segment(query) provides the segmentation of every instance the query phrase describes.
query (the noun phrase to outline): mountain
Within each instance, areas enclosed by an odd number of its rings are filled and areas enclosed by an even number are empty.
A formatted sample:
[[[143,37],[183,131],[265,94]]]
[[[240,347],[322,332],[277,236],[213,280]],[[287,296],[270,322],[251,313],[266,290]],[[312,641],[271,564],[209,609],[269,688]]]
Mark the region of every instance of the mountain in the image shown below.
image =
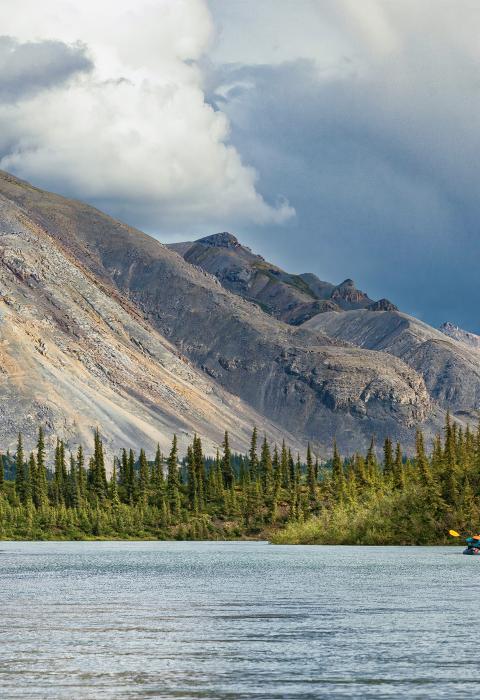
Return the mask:
[[[374,432],[380,441],[387,433],[408,442],[416,424],[437,425],[438,420],[422,377],[400,359],[377,352],[355,348],[313,329],[288,325],[222,286],[219,280],[154,239],[82,203],[48,193],[4,173],[0,175],[0,263],[2,291],[2,415],[0,419],[0,437],[5,445],[12,442],[16,428],[28,433],[38,421],[66,436],[84,435],[98,422],[112,446],[168,439],[173,429],[207,435],[212,446],[219,441],[223,428],[231,430],[236,448],[246,447],[247,433],[254,423],[278,440],[281,429],[295,447],[310,440],[317,449],[325,449],[334,434],[344,452],[365,446]],[[301,282],[294,290],[305,293]]]
[[[239,399],[224,390],[206,374],[198,370],[170,343],[146,321],[132,302],[118,292],[106,276],[96,276],[72,254],[75,244],[69,250],[50,234],[40,211],[36,221],[19,205],[0,194],[0,442],[2,450],[15,447],[17,430],[21,430],[29,447],[34,443],[39,424],[44,425],[51,438],[56,434],[65,438],[70,446],[91,443],[93,428],[100,425],[108,450],[122,446],[137,448],[144,446],[152,450],[158,441],[164,451],[168,449],[173,431],[177,432],[182,449],[195,431],[205,437],[205,446],[210,452],[221,442],[224,429],[228,429],[236,448],[247,448],[253,423],[280,441],[280,431]],[[41,193],[2,175],[3,190],[16,189],[43,198]],[[66,209],[55,213],[66,239],[69,234],[65,213],[75,213],[66,203]],[[91,222],[95,228],[95,213],[91,211]],[[291,435],[292,443],[300,443]]]
[[[318,330],[337,340],[342,340],[363,349],[377,350],[400,358],[423,377],[430,395],[442,409],[449,409],[460,418],[478,421],[477,412],[480,407],[480,349],[469,343],[461,342],[406,314],[396,311],[375,312],[367,310],[358,310],[341,313],[331,313],[319,314],[305,323],[303,327],[313,330]]]
[[[453,339],[463,343],[473,348],[480,349],[480,336],[462,329],[458,326],[450,322],[446,322],[438,329],[444,334]]]
[[[226,231],[202,238],[194,242],[175,243],[168,245],[183,256],[186,261],[201,268],[217,277],[224,287],[232,292],[258,304],[264,311],[292,325],[299,325],[318,313],[325,311],[336,311],[363,308],[375,308],[379,305],[389,305],[394,308],[389,301],[374,302],[363,292],[356,288],[353,280],[347,279],[339,285],[321,281],[316,275],[309,273],[297,275],[286,272],[240,244],[236,237]]]

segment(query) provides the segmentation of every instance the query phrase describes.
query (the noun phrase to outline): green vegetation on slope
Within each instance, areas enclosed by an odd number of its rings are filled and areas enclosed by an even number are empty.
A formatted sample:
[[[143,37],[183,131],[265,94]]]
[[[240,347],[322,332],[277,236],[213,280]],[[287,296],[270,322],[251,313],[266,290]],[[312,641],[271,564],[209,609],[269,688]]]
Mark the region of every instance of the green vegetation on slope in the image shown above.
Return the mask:
[[[214,459],[204,457],[200,438],[195,436],[184,460],[179,464],[176,436],[166,459],[158,450],[150,462],[143,449],[137,458],[131,450],[114,461],[112,476],[107,479],[103,446],[98,429],[94,437],[93,453],[87,465],[82,447],[67,459],[65,445],[59,439],[52,468],[46,465],[44,437],[40,428],[36,450],[26,456],[20,434],[15,455],[0,456],[0,537],[4,539],[99,539],[103,538],[214,539],[269,537],[273,543],[360,544],[430,544],[447,542],[449,528],[471,532],[479,527],[480,505],[480,432],[462,431],[447,417],[444,439],[436,438],[431,456],[427,456],[421,431],[417,433],[415,457],[405,460],[400,445],[385,441],[382,465],[377,461],[373,441],[366,455],[357,454],[343,461],[334,445],[332,462],[320,468],[308,446],[305,466],[284,445],[272,448],[264,437],[257,449],[257,430],[253,431],[250,450],[246,456],[232,454],[226,432],[221,453]]]

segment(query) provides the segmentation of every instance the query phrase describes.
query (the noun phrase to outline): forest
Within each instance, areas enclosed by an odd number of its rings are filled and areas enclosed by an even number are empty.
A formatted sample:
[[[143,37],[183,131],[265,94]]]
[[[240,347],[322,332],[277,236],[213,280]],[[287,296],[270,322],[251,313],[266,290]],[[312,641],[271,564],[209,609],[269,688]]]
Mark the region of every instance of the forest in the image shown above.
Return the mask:
[[[277,544],[449,544],[449,527],[471,535],[479,526],[480,504],[480,430],[462,429],[447,415],[443,436],[437,436],[428,452],[423,433],[417,429],[415,453],[407,457],[399,444],[385,439],[379,460],[374,439],[366,452],[342,458],[334,440],[331,459],[321,462],[308,445],[304,464],[285,444],[272,446],[253,429],[250,448],[246,455],[232,453],[227,432],[215,459],[204,455],[200,436],[195,436],[184,458],[179,459],[176,435],[166,456],[158,449],[151,460],[142,448],[137,457],[132,450],[122,450],[108,478],[100,430],[94,431],[92,451],[88,458],[81,446],[71,455],[62,440],[57,440],[53,464],[47,464],[44,430],[40,426],[35,450],[26,455],[20,433],[15,454],[0,454],[0,538],[19,540],[146,539],[266,539]]]

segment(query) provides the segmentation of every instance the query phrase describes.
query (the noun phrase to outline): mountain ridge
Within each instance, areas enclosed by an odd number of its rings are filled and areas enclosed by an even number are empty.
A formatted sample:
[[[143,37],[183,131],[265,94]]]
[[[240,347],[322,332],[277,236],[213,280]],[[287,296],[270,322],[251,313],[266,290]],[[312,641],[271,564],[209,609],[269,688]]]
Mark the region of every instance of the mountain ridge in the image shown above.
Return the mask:
[[[317,451],[329,449],[334,434],[345,452],[367,445],[373,432],[381,439],[388,433],[411,443],[414,427],[432,418],[432,406],[422,378],[399,359],[393,358],[386,363],[381,354],[357,349],[316,330],[288,325],[264,312],[256,305],[225,289],[216,277],[183,259],[180,255],[146,234],[121,223],[85,204],[34,188],[9,175],[0,174],[0,194],[18,208],[32,225],[38,226],[68,255],[115,294],[121,307],[133,307],[141,319],[175,349],[171,354],[188,358],[194,374],[199,371],[233,402],[237,400],[253,414],[255,423],[261,416],[274,429],[288,432],[294,443],[305,445],[309,439]]]
[[[300,325],[313,316],[324,311],[339,311],[360,308],[372,308],[372,310],[387,308],[396,308],[392,303],[385,299],[374,301],[362,291],[357,289],[353,280],[349,278],[337,285],[322,281],[313,273],[292,274],[269,262],[246,246],[242,245],[234,235],[228,232],[220,232],[189,242],[166,244],[172,249],[179,253],[186,261],[214,275],[226,289],[257,304],[266,312],[292,325]]]

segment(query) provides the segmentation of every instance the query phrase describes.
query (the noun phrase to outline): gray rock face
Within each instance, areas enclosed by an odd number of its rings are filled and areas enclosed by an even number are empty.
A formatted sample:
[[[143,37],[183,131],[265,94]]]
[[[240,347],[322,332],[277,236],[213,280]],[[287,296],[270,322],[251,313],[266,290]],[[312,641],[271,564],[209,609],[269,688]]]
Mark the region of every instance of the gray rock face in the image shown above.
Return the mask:
[[[124,412],[123,433],[139,421],[130,416],[137,411],[157,439],[160,427],[187,423],[186,432],[193,429],[218,441],[219,431],[226,427],[236,433],[237,445],[245,443],[244,425],[255,423],[275,435],[275,425],[287,431],[297,445],[311,439],[315,446],[329,445],[335,434],[342,450],[349,451],[365,446],[374,431],[380,441],[387,433],[408,443],[415,425],[436,417],[423,378],[397,357],[351,347],[316,330],[290,327],[222,287],[218,279],[148,236],[119,222],[84,204],[43,192],[5,174],[0,175],[0,192],[7,201],[18,227],[20,221],[60,257],[57,268],[65,268],[64,283],[46,295],[52,305],[55,333],[47,338],[39,334],[48,354],[69,345],[77,332],[81,338],[82,367],[94,363],[84,383],[97,371],[98,415],[79,405],[76,416],[86,415],[84,423],[105,425],[101,414],[104,401],[100,387],[117,387],[109,403]],[[30,242],[26,262],[15,254],[15,239],[9,239],[3,271],[11,276],[7,294],[15,293],[15,278],[21,275],[21,293],[26,293],[38,323],[45,313],[36,296],[29,295],[25,289],[43,279],[40,264],[31,258],[39,244]],[[129,358],[127,369],[114,371],[103,356],[113,354],[112,363],[120,364],[124,355]],[[221,245],[208,245],[201,248],[230,251],[234,241],[221,236]],[[45,356],[33,348],[24,350],[25,363]],[[25,402],[32,401],[36,390],[26,385]],[[111,416],[111,440],[115,440],[116,413]],[[20,326],[26,313],[19,309],[14,327]],[[14,385],[14,375],[6,370],[5,385]],[[75,329],[79,319],[84,324],[90,323],[86,332]],[[70,386],[71,375],[64,370],[65,386]],[[168,412],[170,417],[161,424],[159,415]],[[256,258],[252,253],[243,249],[242,256]],[[45,381],[44,394],[48,396],[49,382]],[[54,273],[48,285],[56,285]],[[7,215],[0,222],[7,228]]]
[[[303,327],[323,332],[331,337],[350,343],[359,347],[382,351],[401,359],[423,376],[428,390],[433,399],[444,409],[449,409],[466,420],[478,420],[477,411],[480,407],[480,349],[468,343],[447,337],[445,334],[410,316],[396,311],[379,311],[360,310],[346,312],[342,314],[327,313],[316,316],[305,323]]]

